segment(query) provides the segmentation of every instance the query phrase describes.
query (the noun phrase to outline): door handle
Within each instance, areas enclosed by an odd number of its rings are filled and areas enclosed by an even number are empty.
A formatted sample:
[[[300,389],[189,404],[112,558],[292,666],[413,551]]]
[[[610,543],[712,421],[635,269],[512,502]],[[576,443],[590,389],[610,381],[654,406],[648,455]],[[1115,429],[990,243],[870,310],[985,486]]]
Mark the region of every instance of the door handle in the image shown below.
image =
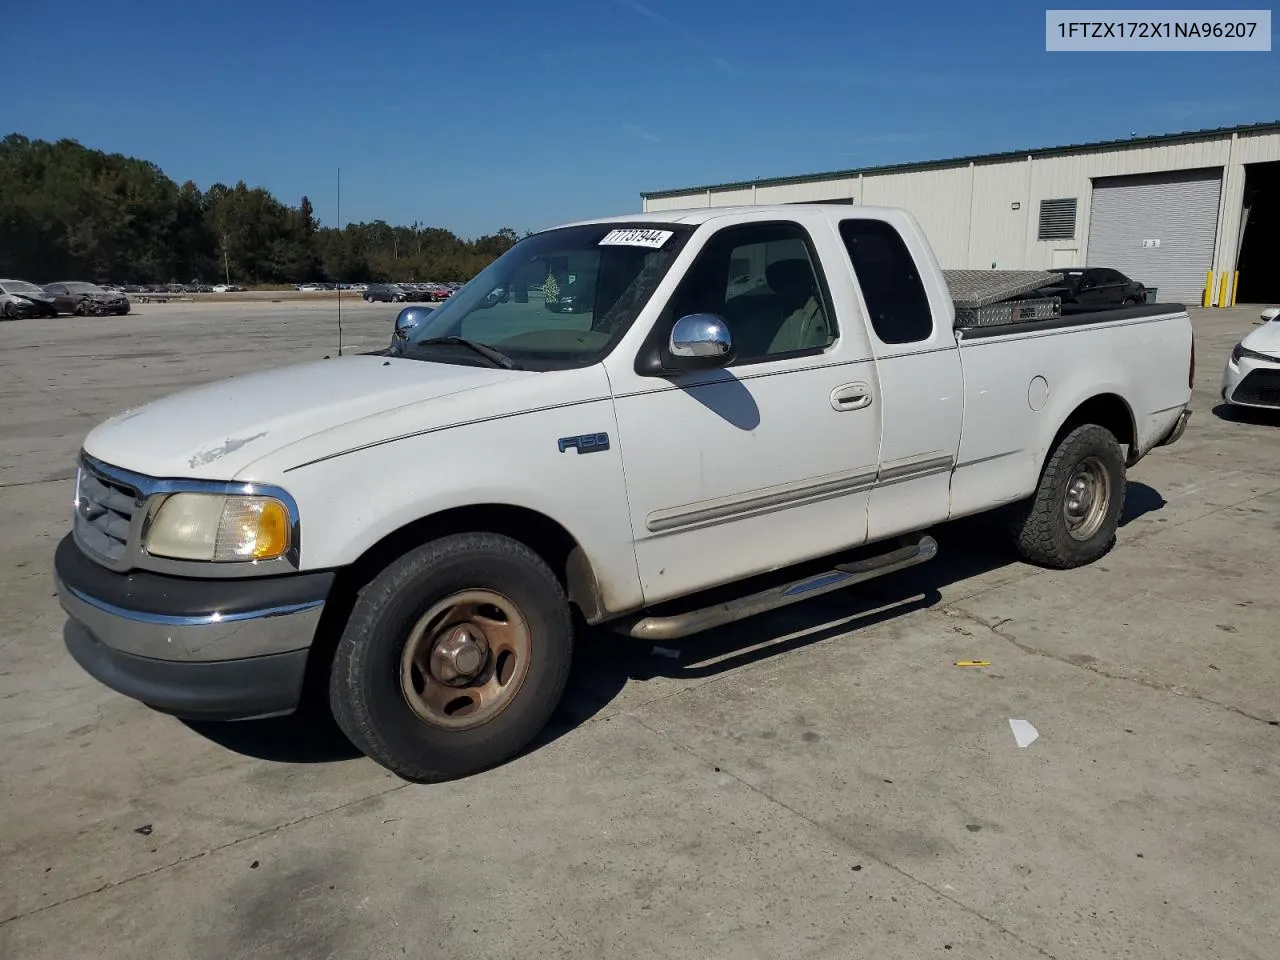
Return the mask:
[[[862,409],[872,404],[872,393],[869,384],[859,382],[840,386],[833,390],[830,397],[831,406],[837,411],[846,411]]]

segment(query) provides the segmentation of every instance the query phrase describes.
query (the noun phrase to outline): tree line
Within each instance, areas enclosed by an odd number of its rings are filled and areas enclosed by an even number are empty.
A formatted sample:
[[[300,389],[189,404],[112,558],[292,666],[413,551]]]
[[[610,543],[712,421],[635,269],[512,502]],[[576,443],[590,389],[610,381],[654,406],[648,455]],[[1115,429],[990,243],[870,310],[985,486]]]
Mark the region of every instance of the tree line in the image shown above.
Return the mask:
[[[392,226],[380,220],[337,228],[320,226],[305,195],[295,207],[280,201],[263,188],[217,183],[202,191],[192,180],[178,185],[152,162],[87,148],[73,140],[41,141],[14,133],[0,140],[0,275],[43,283],[69,279],[124,283],[229,283],[246,284],[359,281],[466,281],[519,239],[510,228],[469,241],[445,229],[420,225]]]

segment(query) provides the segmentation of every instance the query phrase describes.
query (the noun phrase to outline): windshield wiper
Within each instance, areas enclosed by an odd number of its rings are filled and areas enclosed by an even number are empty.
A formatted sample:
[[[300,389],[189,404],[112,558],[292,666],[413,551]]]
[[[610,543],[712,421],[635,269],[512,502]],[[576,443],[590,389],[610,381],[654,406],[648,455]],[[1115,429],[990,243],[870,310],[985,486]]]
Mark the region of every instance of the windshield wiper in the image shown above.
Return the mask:
[[[510,370],[518,370],[522,369],[516,362],[504,354],[484,344],[468,339],[456,336],[429,338],[413,342],[410,347],[416,347],[447,344],[455,344],[464,346],[488,360],[496,366]]]

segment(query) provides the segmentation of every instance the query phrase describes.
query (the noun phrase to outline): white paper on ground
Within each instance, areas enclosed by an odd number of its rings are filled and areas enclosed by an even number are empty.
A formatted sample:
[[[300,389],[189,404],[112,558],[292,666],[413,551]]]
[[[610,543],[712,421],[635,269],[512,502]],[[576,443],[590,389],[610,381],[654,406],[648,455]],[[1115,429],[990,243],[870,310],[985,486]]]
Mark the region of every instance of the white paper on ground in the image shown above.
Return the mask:
[[[1039,735],[1035,727],[1024,719],[1012,719],[1008,721],[1015,738],[1016,743],[1019,748],[1025,748],[1037,739]]]

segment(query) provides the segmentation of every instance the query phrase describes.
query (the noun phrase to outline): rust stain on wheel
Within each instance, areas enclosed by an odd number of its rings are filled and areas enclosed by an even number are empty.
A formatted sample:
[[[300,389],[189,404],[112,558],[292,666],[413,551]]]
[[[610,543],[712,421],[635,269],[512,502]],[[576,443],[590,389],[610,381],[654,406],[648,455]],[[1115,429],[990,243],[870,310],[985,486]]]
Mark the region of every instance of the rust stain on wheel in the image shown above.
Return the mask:
[[[531,636],[527,621],[517,605],[507,597],[494,591],[477,589],[457,592],[436,603],[414,624],[401,655],[401,690],[409,706],[420,719],[434,726],[456,731],[475,728],[492,720],[506,708],[518,692],[527,676],[532,650]]]

